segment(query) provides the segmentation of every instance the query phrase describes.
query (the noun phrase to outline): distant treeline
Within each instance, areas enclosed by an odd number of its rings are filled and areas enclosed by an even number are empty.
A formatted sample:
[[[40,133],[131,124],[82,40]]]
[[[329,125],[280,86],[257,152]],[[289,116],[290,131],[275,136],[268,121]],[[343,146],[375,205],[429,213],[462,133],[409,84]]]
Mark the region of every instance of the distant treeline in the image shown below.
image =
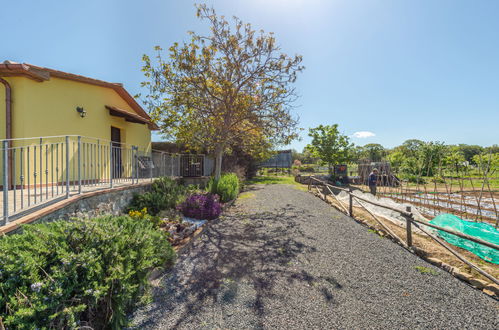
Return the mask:
[[[406,141],[401,145],[391,148],[386,148],[379,144],[369,144],[362,146],[352,146],[349,151],[349,159],[353,164],[362,160],[377,162],[386,160],[390,162],[393,169],[397,172],[409,175],[424,176],[430,176],[441,175],[444,170],[459,173],[472,167],[481,171],[486,171],[493,172],[498,170],[499,164],[499,145],[496,144],[488,147],[476,145],[458,144],[460,145],[447,145],[442,142],[431,141],[427,142],[415,139],[411,139]],[[314,156],[305,148],[302,152],[292,151],[293,160],[298,160],[304,164],[312,164],[319,163],[320,159]]]

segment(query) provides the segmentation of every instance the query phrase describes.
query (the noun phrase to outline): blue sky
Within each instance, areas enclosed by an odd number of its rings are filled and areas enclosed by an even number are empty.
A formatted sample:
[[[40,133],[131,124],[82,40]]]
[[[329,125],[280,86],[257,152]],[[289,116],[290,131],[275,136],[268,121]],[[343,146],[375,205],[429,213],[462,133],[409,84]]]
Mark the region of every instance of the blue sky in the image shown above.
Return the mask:
[[[303,140],[293,143],[291,147],[301,150],[308,141],[307,130],[320,124],[338,123],[342,132],[350,136],[355,144],[380,143],[387,147],[393,147],[410,138],[443,141],[450,144],[462,143],[488,145],[499,144],[499,1],[423,0],[214,0],[205,2],[213,5],[218,12],[229,17],[235,15],[259,29],[274,32],[285,53],[303,55],[306,69],[297,82],[300,97],[295,113],[300,115]],[[196,18],[193,4],[203,0],[89,0],[55,1],[17,0],[1,3],[0,24],[3,35],[0,51],[0,58],[39,65],[114,82],[122,82],[132,95],[140,92],[141,72],[141,58],[144,53],[152,54],[154,45],[167,46],[187,38],[186,31],[191,30],[201,33],[207,31],[207,25]]]

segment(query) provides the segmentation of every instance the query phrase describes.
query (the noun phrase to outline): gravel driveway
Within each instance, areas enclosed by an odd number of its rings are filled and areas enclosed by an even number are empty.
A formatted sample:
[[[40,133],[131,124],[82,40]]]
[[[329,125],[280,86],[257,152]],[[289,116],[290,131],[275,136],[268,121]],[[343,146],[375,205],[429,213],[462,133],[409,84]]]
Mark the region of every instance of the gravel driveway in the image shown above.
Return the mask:
[[[195,241],[190,250],[181,256],[173,270],[164,274],[154,285],[152,303],[133,314],[133,326],[139,329],[377,329],[451,328],[470,329],[499,329],[499,303],[448,274],[418,258],[389,240],[380,237],[312,195],[289,185],[254,185],[245,197],[239,200],[221,220],[214,223]],[[424,266],[434,270],[436,274],[422,274],[414,266]]]

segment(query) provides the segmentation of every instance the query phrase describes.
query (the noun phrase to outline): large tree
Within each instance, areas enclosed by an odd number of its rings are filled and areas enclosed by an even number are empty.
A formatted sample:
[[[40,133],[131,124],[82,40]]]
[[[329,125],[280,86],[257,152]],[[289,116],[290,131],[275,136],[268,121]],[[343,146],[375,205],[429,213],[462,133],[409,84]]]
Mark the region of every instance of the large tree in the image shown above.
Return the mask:
[[[323,163],[327,165],[330,173],[332,173],[332,168],[334,164],[344,164],[351,160],[353,148],[353,144],[350,143],[348,136],[341,134],[338,129],[338,124],[332,125],[321,125],[315,128],[311,128],[309,131],[309,135],[312,139],[311,143],[305,147],[313,154],[313,155],[320,158]]]
[[[367,144],[362,147],[361,146],[362,153],[361,151],[362,156],[368,159],[373,162],[380,162],[384,158],[387,153],[385,148],[380,144],[370,143],[372,144]]]
[[[267,149],[280,144],[287,144],[296,137],[297,119],[290,114],[296,95],[293,85],[296,80],[297,73],[303,70],[302,57],[297,55],[291,57],[281,52],[272,33],[256,32],[250,26],[234,16],[232,25],[222,16],[217,16],[214,10],[204,5],[197,5],[197,15],[200,19],[209,21],[211,31],[210,35],[199,35],[190,31],[191,41],[180,44],[175,43],[170,47],[168,56],[163,58],[161,46],[156,47],[157,54],[154,61],[147,55],[143,56],[144,63],[143,70],[147,79],[142,85],[150,90],[145,100],[153,118],[158,122],[165,137],[179,141],[193,147],[204,148],[215,155],[216,160],[215,175],[217,179],[220,175],[223,154],[235,146],[248,151],[262,153],[262,148]]]

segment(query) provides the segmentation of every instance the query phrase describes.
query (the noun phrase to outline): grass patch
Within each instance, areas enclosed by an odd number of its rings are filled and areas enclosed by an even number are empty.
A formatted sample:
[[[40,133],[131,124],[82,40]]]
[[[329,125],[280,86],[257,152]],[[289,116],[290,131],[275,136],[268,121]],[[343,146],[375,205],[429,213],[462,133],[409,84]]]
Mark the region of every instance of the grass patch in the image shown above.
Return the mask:
[[[250,180],[245,181],[246,186],[247,185],[260,184],[284,184],[293,185],[295,189],[306,191],[308,190],[307,185],[303,185],[295,181],[294,176],[258,176]]]
[[[252,184],[297,184],[295,181],[293,176],[258,176],[246,181],[245,183],[249,185]]]
[[[241,193],[238,197],[238,199],[247,199],[254,198],[256,195],[250,192],[244,192],[246,193]]]
[[[368,229],[368,232],[376,235],[380,238],[383,239],[383,237],[379,231],[374,229]]]
[[[430,268],[422,266],[415,266],[415,269],[421,273],[422,274],[427,274],[435,276],[440,274],[438,272]]]

